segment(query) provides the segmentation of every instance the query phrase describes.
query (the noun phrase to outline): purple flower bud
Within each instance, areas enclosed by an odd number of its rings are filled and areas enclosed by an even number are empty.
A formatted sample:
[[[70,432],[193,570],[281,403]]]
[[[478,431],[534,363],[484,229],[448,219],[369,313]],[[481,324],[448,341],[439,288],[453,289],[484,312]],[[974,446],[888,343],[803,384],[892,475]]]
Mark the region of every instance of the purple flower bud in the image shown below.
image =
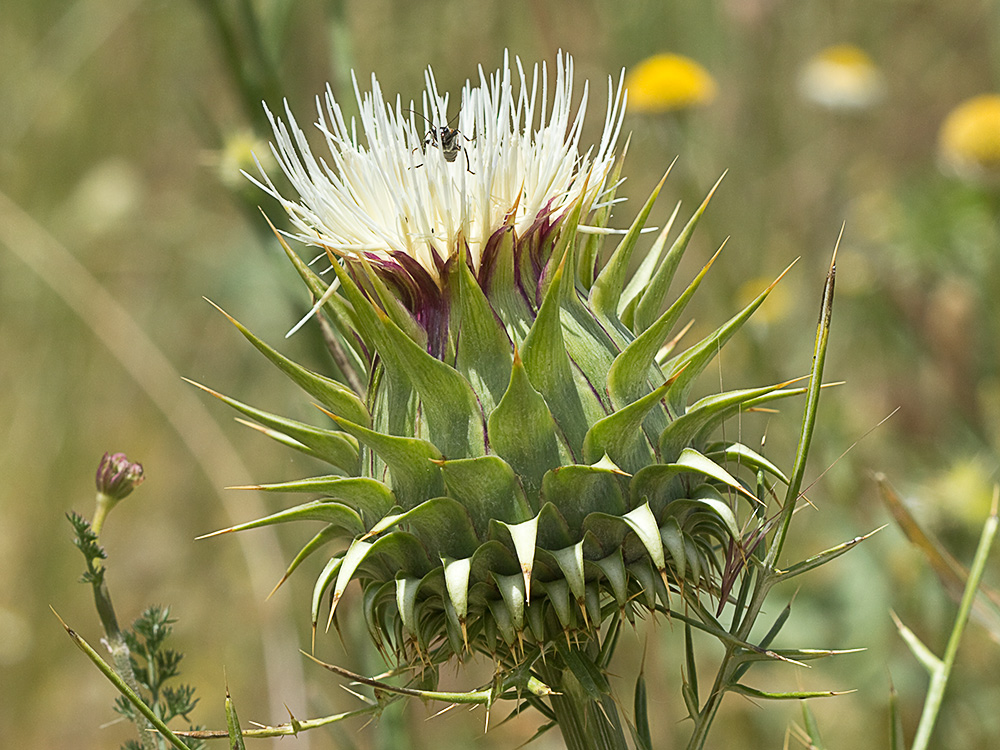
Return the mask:
[[[130,462],[124,453],[105,453],[101,461],[96,474],[96,484],[98,492],[116,501],[127,497],[144,479],[142,464]]]

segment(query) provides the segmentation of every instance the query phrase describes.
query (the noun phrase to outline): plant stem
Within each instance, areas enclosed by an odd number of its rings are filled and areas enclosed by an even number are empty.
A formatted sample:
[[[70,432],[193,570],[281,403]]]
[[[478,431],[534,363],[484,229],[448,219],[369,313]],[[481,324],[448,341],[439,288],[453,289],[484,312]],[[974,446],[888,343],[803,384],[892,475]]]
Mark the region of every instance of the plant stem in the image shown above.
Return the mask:
[[[592,700],[584,695],[572,695],[576,692],[570,688],[564,693],[551,696],[550,704],[568,750],[627,750],[627,746],[616,706],[610,696],[605,696],[600,702]]]
[[[749,642],[751,632],[770,590],[781,579],[777,565],[799,496],[815,424],[831,323],[836,273],[836,248],[835,248],[824,286],[803,420],[792,472],[776,527],[761,567],[756,573],[755,585],[746,608],[742,613],[737,610],[734,614],[731,631],[741,640]],[[710,728],[727,687],[738,679],[732,668],[733,648],[728,646],[720,664],[711,693],[697,716],[695,730],[688,745],[689,750],[698,750],[704,746]],[[747,576],[755,575],[748,571]]]
[[[538,675],[554,692],[547,698],[565,743],[567,750],[628,750],[618,706],[610,694],[605,694],[596,700],[593,693],[588,694],[570,669],[563,664],[562,659],[555,657],[542,664],[536,664]]]
[[[997,496],[995,495],[990,515],[984,526],[959,609],[943,658],[937,663],[932,671],[930,684],[919,724],[912,746],[912,750],[924,750],[928,747],[930,738],[943,700],[944,693],[955,659],[962,634],[970,613],[998,526]]]
[[[95,605],[106,636],[106,643],[110,652],[116,671],[126,686],[137,696],[142,696],[132,666],[130,650],[120,629],[110,595],[103,574],[95,579],[92,585]],[[144,713],[136,717],[136,725],[143,750],[156,750],[157,746],[156,740],[151,731],[152,725]],[[95,566],[103,567],[98,561]]]
[[[815,425],[831,323],[836,273],[836,254],[840,241],[838,237],[824,287],[822,301],[814,348],[813,359],[806,399],[806,405],[794,463],[781,512],[781,516],[764,562],[765,570],[769,573],[775,569],[798,500]]]
[[[731,647],[727,647],[725,655],[721,662],[720,667],[708,698],[697,716],[695,729],[688,744],[688,750],[699,750],[704,746],[708,733],[725,692],[724,687],[730,672],[729,667],[733,652]]]

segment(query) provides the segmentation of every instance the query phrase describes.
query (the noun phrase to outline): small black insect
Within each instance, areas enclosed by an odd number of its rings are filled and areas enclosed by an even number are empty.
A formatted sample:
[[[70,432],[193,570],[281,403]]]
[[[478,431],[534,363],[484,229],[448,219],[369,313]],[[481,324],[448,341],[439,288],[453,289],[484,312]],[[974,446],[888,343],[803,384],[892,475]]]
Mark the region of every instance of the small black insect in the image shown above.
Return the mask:
[[[433,146],[440,149],[446,162],[451,163],[455,161],[460,151],[464,154],[467,165],[467,171],[472,175],[470,160],[462,140],[463,139],[472,143],[474,139],[467,137],[456,128],[452,128],[451,124],[458,118],[458,114],[446,125],[436,126],[425,116],[411,109],[407,111],[420,116],[432,126],[425,134],[420,150],[425,153],[428,146]]]

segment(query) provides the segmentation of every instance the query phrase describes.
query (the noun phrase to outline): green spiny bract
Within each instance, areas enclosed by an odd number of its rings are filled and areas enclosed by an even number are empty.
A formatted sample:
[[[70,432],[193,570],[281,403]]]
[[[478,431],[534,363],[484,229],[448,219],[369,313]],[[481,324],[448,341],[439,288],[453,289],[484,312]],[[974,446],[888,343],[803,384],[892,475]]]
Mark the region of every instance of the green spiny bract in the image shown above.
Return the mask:
[[[319,498],[226,531],[303,519],[325,524],[292,561],[287,575],[317,551],[330,555],[313,588],[312,628],[345,614],[338,603],[352,581],[361,585],[363,614],[376,645],[401,665],[433,666],[474,653],[490,654],[501,670],[512,670],[575,643],[597,661],[602,623],[669,608],[670,598],[725,597],[734,564],[745,559],[736,507],[742,501],[756,514],[760,501],[738,476],[748,471],[760,488],[786,479],[773,464],[741,444],[713,442],[719,424],[738,411],[801,391],[780,385],[716,394],[688,404],[691,384],[768,295],[769,287],[745,309],[694,346],[677,351],[677,323],[712,262],[673,300],[667,290],[708,198],[669,246],[670,224],[663,228],[631,279],[626,273],[662,180],[604,264],[598,258],[622,164],[609,161],[574,177],[572,202],[547,200],[524,221],[521,191],[496,226],[473,241],[458,230],[444,252],[434,234],[421,261],[389,244],[384,253],[334,242],[315,205],[284,203],[295,220],[327,254],[335,280],[328,285],[282,241],[282,246],[337,334],[338,373],[329,378],[296,365],[235,323],[256,347],[321,405],[333,423],[318,428],[266,413],[222,396],[225,401],[264,426],[272,438],[332,465],[329,475],[256,487],[270,491],[320,494]],[[448,165],[428,148],[424,163],[396,171],[406,181],[437,168],[448,186],[469,179],[464,159]],[[459,125],[477,139],[467,144],[472,172],[485,169],[489,135],[478,116]],[[418,139],[381,104],[365,100],[367,118],[388,111],[389,121],[365,129],[369,139],[386,138],[385,127],[400,126],[403,156]],[[290,158],[292,138],[276,123],[285,170],[306,200],[304,182],[315,184]],[[350,181],[347,153],[370,153],[325,130],[341,172],[336,188]],[[316,163],[298,140],[305,164]],[[345,386],[349,382],[366,384],[362,393]]]

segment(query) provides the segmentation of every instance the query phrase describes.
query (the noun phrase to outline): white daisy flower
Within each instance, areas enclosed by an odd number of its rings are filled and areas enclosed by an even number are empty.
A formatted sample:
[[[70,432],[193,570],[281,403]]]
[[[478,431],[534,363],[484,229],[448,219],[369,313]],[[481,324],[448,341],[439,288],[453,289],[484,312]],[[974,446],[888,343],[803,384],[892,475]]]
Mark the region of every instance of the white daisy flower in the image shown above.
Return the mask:
[[[842,44],[826,48],[811,58],[802,69],[799,78],[799,90],[803,97],[821,106],[832,110],[859,111],[871,108],[884,98],[886,85],[883,73],[863,50],[852,45]]]

